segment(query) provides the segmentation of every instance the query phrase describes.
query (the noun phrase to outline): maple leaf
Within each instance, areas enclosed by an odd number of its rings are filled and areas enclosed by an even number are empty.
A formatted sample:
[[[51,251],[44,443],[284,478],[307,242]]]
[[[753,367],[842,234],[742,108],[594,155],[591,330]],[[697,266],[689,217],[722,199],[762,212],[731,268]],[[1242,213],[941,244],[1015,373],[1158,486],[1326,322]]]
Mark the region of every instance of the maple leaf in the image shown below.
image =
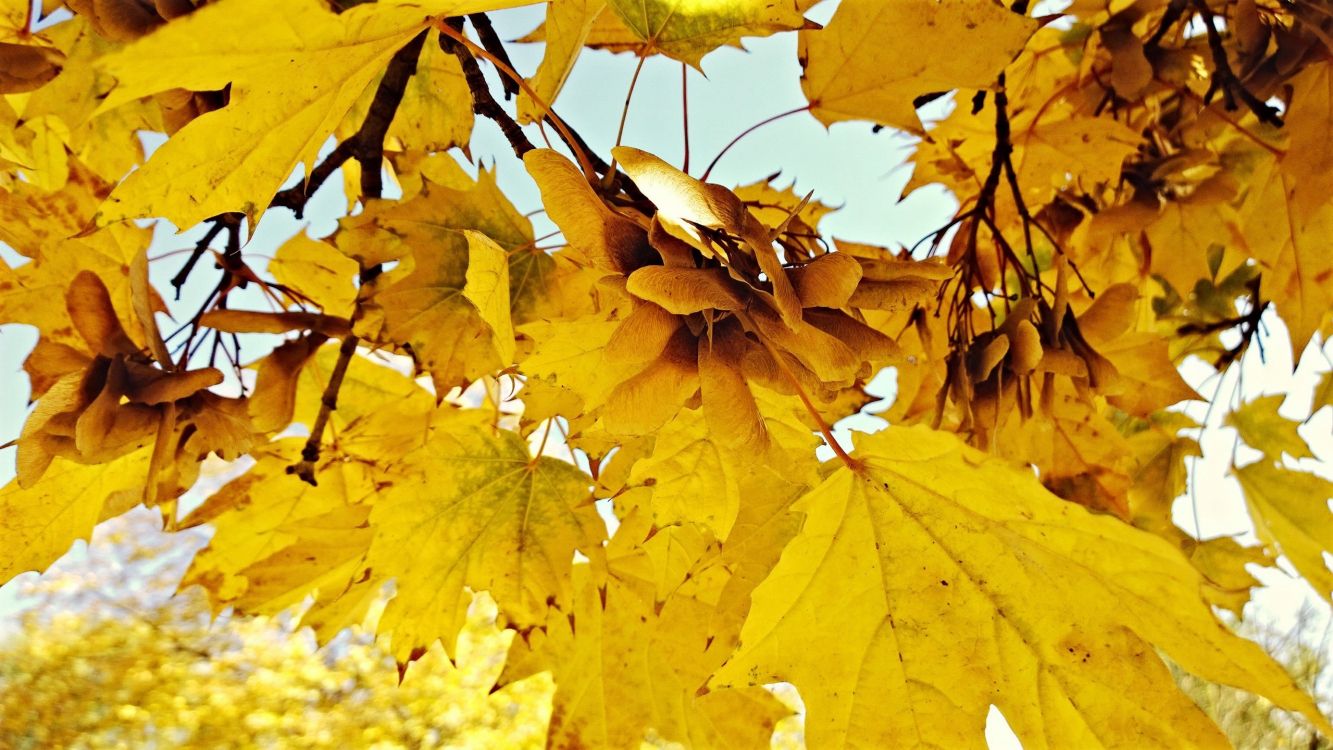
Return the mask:
[[[1262,452],[1271,460],[1279,461],[1284,453],[1295,459],[1314,457],[1305,441],[1297,432],[1299,423],[1281,416],[1278,411],[1286,397],[1280,395],[1272,395],[1253,399],[1227,415],[1226,424],[1235,428],[1245,443]]]
[[[374,331],[370,322],[364,332],[371,338],[396,342],[408,350],[419,368],[430,373],[438,395],[442,398],[452,387],[463,386],[502,365],[494,333],[466,292],[465,260],[460,264],[444,246],[423,246],[415,251],[409,263],[376,280],[376,290],[370,300],[382,316],[382,330]],[[490,280],[484,280],[486,294],[494,290]]]
[[[822,30],[801,32],[799,58],[803,63],[802,89],[810,103],[810,112],[826,125],[845,120],[866,119],[915,132],[921,129],[912,101],[920,95],[957,88],[987,88],[998,73],[1017,55],[1038,24],[995,4],[965,0],[907,0],[885,4],[876,0],[854,0],[841,4],[830,23]],[[888,27],[913,44],[885,44],[874,37]],[[967,50],[967,54],[933,56],[920,54],[922,50]]]
[[[756,418],[763,435],[763,444],[728,445],[729,430],[714,430],[706,424],[720,409],[688,410],[680,413],[657,432],[651,454],[633,465],[628,481],[632,485],[652,486],[651,515],[656,526],[691,523],[708,530],[720,540],[727,540],[743,506],[742,486],[751,472],[766,466],[796,481],[812,468],[790,459],[812,443],[809,430],[792,415],[782,413],[781,398],[769,391],[759,390],[749,397],[756,400]]]
[[[1320,595],[1326,599],[1333,599],[1333,574],[1325,560],[1325,552],[1333,542],[1333,513],[1329,509],[1329,499],[1333,497],[1333,482],[1311,473],[1293,470],[1269,461],[1260,461],[1235,470],[1235,474],[1245,492],[1247,506],[1259,536],[1265,543],[1276,546]]]
[[[591,502],[591,479],[568,463],[549,458],[530,458],[526,443],[511,431],[496,433],[457,417],[444,420],[415,458],[418,473],[377,496],[370,520],[375,531],[366,564],[380,576],[397,579],[397,593],[384,612],[381,629],[393,633],[394,654],[403,663],[439,638],[450,655],[471,599],[463,587],[490,593],[507,619],[522,626],[543,623],[548,600],[565,607],[574,595],[570,575],[574,550],[597,557],[605,529]]]
[[[806,24],[802,14],[803,7],[813,3],[788,0],[608,0],[607,5],[633,34],[644,42],[641,54],[659,52],[697,67],[705,54],[723,45],[738,43],[744,36],[764,36],[780,31],[802,28]]]
[[[1028,746],[1221,745],[1225,738],[1171,683],[1164,659],[1328,724],[1259,650],[1224,630],[1209,608],[1242,612],[1258,582],[1250,568],[1289,561],[1323,597],[1331,596],[1329,488],[1296,421],[1278,413],[1284,395],[1244,394],[1226,421],[1262,458],[1235,470],[1260,544],[1189,534],[1172,514],[1202,447],[1179,402],[1200,399],[1176,367],[1190,357],[1212,363],[1214,379],[1275,343],[1266,312],[1277,309],[1297,350],[1329,334],[1329,64],[1327,31],[1306,5],[1073,2],[1058,25],[988,0],[844,0],[824,30],[802,18],[811,0],[552,0],[532,41],[547,42],[542,65],[523,79],[486,12],[515,0],[316,1],[70,0],[67,14],[0,0],[0,241],[14,251],[0,268],[0,324],[32,325],[38,341],[24,362],[33,402],[13,447],[17,479],[0,491],[0,579],[46,566],[98,522],[145,502],[173,529],[211,526],[214,536],[186,573],[220,611],[300,614],[321,643],[368,621],[389,636],[401,672],[442,640],[451,657],[468,610],[494,596],[496,622],[513,634],[500,685],[548,671],[555,684],[549,745],[763,747],[786,710],[760,683],[792,680],[807,705],[810,744],[979,747],[989,706],[997,707]],[[807,107],[781,114],[912,130],[908,192],[935,183],[958,207],[927,236],[831,240],[830,204],[778,182],[788,151],[769,149],[749,185],[718,185],[620,138],[608,151],[549,109],[585,48],[668,56],[688,66],[747,37],[794,32]],[[698,76],[684,92],[634,96],[633,107],[681,115],[688,165]],[[477,116],[492,121],[540,195],[498,173],[488,138],[471,138]],[[895,394],[877,415],[892,426],[845,449],[843,417],[873,410],[881,381]],[[167,247],[129,219],[155,217],[204,226],[189,247]],[[209,456],[238,472],[176,518]],[[952,112],[924,134],[915,107],[957,90]],[[270,204],[290,209],[304,227],[257,222]],[[347,201],[311,200],[329,179],[344,184]],[[179,254],[173,300],[153,286]],[[560,231],[539,239],[529,217],[545,213]],[[847,210],[838,231],[865,232],[864,214]],[[776,118],[761,112],[722,152]],[[1314,410],[1330,402],[1327,373],[1316,387]],[[866,156],[834,148],[823,161]]]
[[[320,307],[326,315],[346,319],[351,317],[357,290],[351,280],[359,271],[355,260],[338,255],[330,244],[310,238],[303,232],[290,239],[277,249],[266,269],[277,282],[296,290]]]
[[[548,746],[558,748],[633,746],[641,741],[650,726],[665,738],[701,747],[765,747],[774,724],[789,711],[768,692],[757,688],[720,691],[696,698],[691,678],[703,679],[697,662],[704,661],[709,605],[689,597],[675,596],[663,606],[656,604],[650,586],[628,576],[611,584],[605,594],[599,591],[586,565],[575,569],[576,595],[571,617],[555,619],[544,630],[514,641],[498,685],[506,685],[541,670],[551,670],[557,684]]]
[[[245,597],[246,610],[263,612],[279,586],[271,571],[265,573],[268,595],[251,591],[250,571],[276,555],[292,549],[307,532],[312,519],[351,513],[357,506],[367,511],[375,493],[376,474],[364,463],[331,461],[320,473],[320,484],[313,488],[285,470],[300,451],[300,440],[291,438],[268,445],[256,454],[256,464],[242,476],[227,483],[181,522],[185,529],[208,523],[215,529],[211,544],[196,556],[184,578],[185,583],[200,583],[210,590],[217,608],[231,605]],[[335,589],[321,592],[321,598],[337,597],[359,570],[349,572],[339,581],[327,571],[310,565],[306,574],[298,570],[285,576],[283,587],[298,597],[331,583]],[[363,558],[370,538],[366,537],[359,551]],[[349,547],[344,554],[353,555],[357,548]]]
[[[628,29],[613,10],[607,7],[605,0],[599,3],[594,0],[597,9],[582,45],[592,49],[606,50],[613,53],[632,52],[640,50],[643,46],[641,39]],[[546,42],[564,47],[565,43],[561,39],[563,34],[547,26],[554,21],[550,17],[532,31],[514,41],[522,43]],[[568,12],[575,3],[561,0],[562,9],[551,8],[556,15]],[[562,60],[562,64],[572,64],[573,60],[567,61]]]
[[[573,67],[597,19],[607,11],[607,0],[559,0],[550,4],[540,40],[545,42],[542,60],[533,76],[527,80],[537,100],[526,91],[520,92],[518,102],[518,120],[526,124],[543,118],[542,105],[550,106],[554,103]],[[526,37],[523,41],[538,41]]]
[[[638,741],[648,727],[669,740],[707,747],[767,747],[772,723],[787,712],[768,692],[755,688],[717,690],[701,695],[698,688],[733,648],[748,606],[748,594],[773,565],[783,545],[795,534],[800,523],[787,509],[810,483],[782,478],[777,471],[746,472],[739,482],[747,502],[741,509],[724,545],[702,527],[687,523],[657,529],[652,520],[659,486],[630,489],[617,499],[623,521],[607,546],[609,572],[603,585],[595,566],[579,565],[574,569],[575,593],[572,611],[552,610],[547,626],[515,639],[498,685],[505,685],[537,671],[550,670],[556,682],[550,740],[551,745],[620,747]]]
[[[283,7],[284,17],[297,21],[273,23],[273,5],[262,0],[227,0],[207,5],[99,61],[99,67],[118,82],[101,107],[105,110],[175,87],[199,92],[229,88],[229,105],[192,121],[157,152],[151,160],[115,189],[95,219],[98,225],[147,216],[166,218],[179,228],[188,228],[209,217],[229,211],[242,211],[257,219],[299,162],[312,164],[320,148],[393,54],[427,26],[429,14],[462,14],[519,4],[512,0],[430,0],[363,5],[338,15],[316,0],[299,0]],[[202,47],[195,38],[208,39]]]
[[[1280,168],[1289,179],[1293,218],[1298,225],[1308,221],[1327,201],[1327,197],[1333,189],[1333,151],[1326,136],[1333,127],[1333,65],[1325,61],[1302,72],[1293,82],[1295,89],[1292,93],[1293,105],[1286,119],[1291,141],[1287,154],[1280,162]]]
[[[5,553],[0,558],[0,583],[8,581],[19,573],[31,570],[43,570],[66,552],[76,539],[89,539],[95,524],[107,517],[115,516],[139,502],[146,482],[150,450],[138,450],[98,465],[85,465],[62,459],[46,470],[42,481],[29,488],[22,488],[15,478],[0,490],[0,509],[7,521],[0,528],[0,547]]]
[[[342,252],[367,267],[409,256],[418,246],[454,271],[465,266],[470,252],[465,230],[479,231],[506,251],[509,268],[509,296],[512,314],[520,323],[535,318],[550,293],[546,283],[556,264],[554,260],[536,248],[531,224],[499,189],[495,170],[480,170],[475,180],[465,174],[450,156],[437,156],[426,159],[420,191],[410,199],[399,202],[373,201],[363,213],[341,220],[343,229],[333,241]]]
[[[438,32],[432,31],[427,36],[413,75],[407,82],[402,100],[386,133],[401,149],[431,152],[446,151],[455,146],[466,147],[470,139],[474,123],[470,92],[457,58],[441,50],[438,41]],[[348,112],[337,134],[343,137],[350,137],[358,125],[368,116],[375,87],[370,86],[362,97]]]
[[[1317,709],[1257,647],[1229,633],[1198,596],[1199,576],[1179,553],[1160,540],[1062,502],[1042,490],[1031,475],[967,449],[955,437],[921,428],[891,428],[858,442],[859,472],[842,467],[792,508],[806,514],[804,525],[766,581],[757,588],[736,655],[710,680],[717,686],[793,681],[809,709],[807,732],[811,743],[952,746],[980,746],[989,705],[997,705],[1025,746],[1045,747],[1188,742],[1225,743],[1206,717],[1176,688],[1152,646],[1162,650],[1183,667],[1211,679],[1244,685],[1325,725]]]
[[[1293,352],[1302,352],[1307,343],[1321,327],[1333,303],[1333,260],[1326,250],[1325,239],[1333,233],[1333,207],[1326,203],[1303,221],[1299,220],[1292,202],[1293,182],[1277,165],[1271,161],[1258,170],[1244,208],[1246,215],[1245,233],[1253,256],[1265,270],[1264,285],[1277,300],[1280,313],[1290,332]]]

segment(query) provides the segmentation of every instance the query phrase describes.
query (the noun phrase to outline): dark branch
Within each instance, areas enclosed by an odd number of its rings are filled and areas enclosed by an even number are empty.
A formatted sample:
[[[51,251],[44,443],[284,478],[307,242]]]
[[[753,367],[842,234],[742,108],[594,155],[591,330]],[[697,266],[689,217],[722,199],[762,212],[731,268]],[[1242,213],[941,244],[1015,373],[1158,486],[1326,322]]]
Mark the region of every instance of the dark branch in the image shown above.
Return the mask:
[[[363,198],[380,198],[382,193],[381,164],[385,137],[403,98],[407,83],[414,74],[427,33],[423,31],[397,52],[391,60],[377,90],[366,117],[357,133],[353,136],[355,156],[361,168],[361,189]]]
[[[331,175],[350,159],[355,159],[361,167],[361,189],[364,198],[379,198],[382,192],[381,162],[385,137],[403,97],[407,83],[416,70],[417,63],[426,35],[424,30],[393,56],[377,89],[364,121],[355,134],[338,144],[328,156],[312,169],[308,179],[278,193],[269,205],[291,209],[298,219],[303,217],[305,205]]]
[[[287,473],[296,475],[311,486],[317,486],[316,469],[320,457],[322,436],[332,412],[336,410],[339,392],[347,370],[360,340],[355,334],[348,333],[342,342],[339,351],[339,356],[322,397],[320,410],[301,453],[301,461],[294,465],[287,467]]]
[[[182,288],[188,279],[195,266],[203,255],[209,248],[212,242],[230,222],[239,221],[239,214],[225,213],[206,220],[212,224],[207,232],[197,243],[193,249],[190,256],[170,282],[175,290],[175,300],[180,301]]]
[[[484,13],[475,13],[467,16],[478,36],[484,49],[512,70],[516,69],[509,57],[501,40],[495,30],[488,16]],[[500,78],[506,101],[519,94],[520,88],[517,82],[510,79],[501,72]]]
[[[1209,101],[1213,92],[1220,89],[1223,93],[1226,108],[1231,111],[1238,108],[1235,99],[1239,98],[1256,116],[1259,120],[1277,127],[1284,126],[1278,109],[1262,101],[1245,87],[1231,67],[1221,35],[1217,28],[1212,11],[1204,0],[1193,0],[1193,3],[1205,25],[1208,42],[1214,65],[1212,81],[1205,103]]]
[[[365,119],[356,133],[338,145],[330,156],[312,170],[310,179],[279,194],[273,204],[291,208],[299,218],[308,199],[332,173],[349,159],[355,159],[361,168],[361,192],[363,198],[380,198],[382,194],[382,165],[384,141],[403,98],[408,82],[415,73],[427,32],[422,31],[392,57],[367,112]],[[360,341],[359,337],[349,332],[341,343],[338,359],[321,399],[321,408],[302,451],[300,461],[287,469],[309,484],[316,485],[316,469],[319,459],[323,435],[331,414],[336,409],[339,392],[347,369]],[[361,270],[362,286],[375,278],[383,268],[377,265]],[[359,303],[348,324],[355,324],[360,312]]]
[[[1169,31],[1181,18],[1189,0],[1170,0],[1170,1],[1157,28],[1153,34],[1144,44],[1146,54],[1159,48],[1162,40]]]
[[[438,39],[441,50],[456,57],[462,68],[465,80],[472,94],[474,113],[491,120],[499,127],[516,155],[521,159],[525,153],[535,148],[520,126],[495,100],[490,91],[489,86],[476,60],[466,46],[444,34],[440,34]],[[451,18],[444,21],[456,31],[461,31],[462,18]]]

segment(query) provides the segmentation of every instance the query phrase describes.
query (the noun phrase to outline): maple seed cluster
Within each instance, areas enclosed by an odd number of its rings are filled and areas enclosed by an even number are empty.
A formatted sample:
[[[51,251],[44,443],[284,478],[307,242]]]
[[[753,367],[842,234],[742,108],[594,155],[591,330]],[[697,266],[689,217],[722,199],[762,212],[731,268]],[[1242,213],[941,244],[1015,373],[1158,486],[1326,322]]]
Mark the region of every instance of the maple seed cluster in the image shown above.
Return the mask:
[[[614,275],[603,282],[622,286],[633,299],[632,307],[606,343],[606,361],[626,368],[627,377],[610,392],[603,414],[608,430],[628,434],[648,434],[658,429],[685,406],[702,406],[711,430],[725,445],[763,454],[769,443],[749,382],[786,394],[805,393],[827,403],[892,360],[894,342],[858,319],[850,304],[864,276],[863,265],[850,255],[815,250],[809,242],[786,235],[802,203],[777,227],[762,226],[733,192],[721,186],[699,182],[653,155],[630,147],[618,147],[613,154],[651,204],[615,210],[598,197],[572,163],[552,151],[530,151],[524,158],[557,224],[575,246],[588,247],[595,266]],[[783,239],[783,259],[773,245]]]

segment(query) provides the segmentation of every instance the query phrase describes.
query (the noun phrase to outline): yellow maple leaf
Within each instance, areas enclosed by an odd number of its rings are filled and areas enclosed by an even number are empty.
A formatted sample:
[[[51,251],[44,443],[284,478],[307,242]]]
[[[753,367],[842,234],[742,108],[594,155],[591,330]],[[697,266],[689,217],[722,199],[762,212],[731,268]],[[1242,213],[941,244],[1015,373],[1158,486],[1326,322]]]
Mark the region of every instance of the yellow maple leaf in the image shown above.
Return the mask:
[[[638,746],[650,728],[660,737],[692,747],[743,748],[766,747],[774,724],[789,711],[768,692],[756,687],[716,691],[707,695],[695,695],[717,654],[708,652],[709,623],[714,608],[706,601],[687,595],[672,595],[661,601],[655,597],[653,584],[634,575],[633,566],[617,573],[602,591],[588,565],[575,568],[575,596],[570,614],[554,611],[544,630],[532,632],[527,639],[515,639],[497,685],[506,685],[540,671],[551,670],[556,686],[548,748],[621,748]],[[676,552],[668,566],[682,574],[694,557]],[[645,545],[665,547],[673,542],[665,532]]]
[[[1133,484],[1129,491],[1129,504],[1132,517],[1136,525],[1157,532],[1172,526],[1172,508],[1174,501],[1185,493],[1188,479],[1187,458],[1198,458],[1202,456],[1201,446],[1194,438],[1180,436],[1181,429],[1196,429],[1200,426],[1195,420],[1175,412],[1164,412],[1154,417],[1143,429],[1127,437],[1127,444],[1134,456],[1135,466],[1131,473]]]
[[[405,454],[420,447],[426,438],[434,413],[432,407],[436,401],[428,391],[408,376],[410,365],[401,360],[390,362],[377,362],[367,357],[353,355],[343,378],[338,406],[329,417],[329,425],[335,430],[334,453],[345,453],[362,462],[370,462],[382,468],[389,467]],[[321,400],[339,356],[338,346],[322,346],[301,368],[298,379],[293,420],[311,427],[321,408]]]
[[[37,484],[27,489],[21,488],[16,478],[0,489],[0,512],[5,520],[0,526],[0,583],[7,582],[17,574],[27,571],[41,571],[62,556],[76,539],[89,539],[95,524],[103,519],[104,506],[115,506],[117,515],[138,501],[144,492],[151,449],[141,449],[100,465],[85,465],[64,459],[56,459]]]
[[[643,43],[634,33],[627,28],[614,11],[608,8],[604,0],[600,3],[601,9],[593,18],[589,32],[583,42],[583,46],[593,49],[605,50],[615,54],[626,52],[634,52],[642,48]],[[563,46],[565,42],[559,41],[560,35],[553,29],[547,29],[550,18],[532,31],[515,41],[521,43],[529,43],[544,42]],[[576,0],[567,1],[557,0],[559,4],[569,5],[582,1]]]
[[[1227,415],[1226,424],[1236,429],[1242,440],[1251,447],[1262,452],[1272,461],[1280,461],[1284,452],[1293,459],[1314,458],[1306,442],[1297,431],[1300,423],[1282,416],[1278,412],[1286,397],[1281,394],[1254,398]]]
[[[1143,228],[1142,252],[1152,273],[1163,277],[1180,294],[1190,294],[1198,280],[1212,278],[1208,260],[1212,252],[1236,245],[1240,223],[1236,210],[1229,203],[1232,197],[1230,187],[1217,181],[1205,182],[1187,198],[1163,204],[1156,219]],[[1239,254],[1231,253],[1224,261],[1226,267],[1222,272],[1229,272],[1241,259]]]
[[[403,97],[386,134],[400,149],[433,152],[446,151],[455,146],[467,148],[474,124],[471,95],[457,57],[441,50],[438,43],[438,32],[431,31],[426,38],[414,73],[406,85]],[[370,86],[344,119],[336,134],[340,137],[349,137],[355,132],[367,115],[376,87]]]
[[[1331,728],[1310,699],[1255,645],[1228,632],[1199,596],[1200,576],[1174,547],[1155,537],[1061,501],[1042,490],[1032,475],[965,447],[956,437],[922,428],[891,428],[858,441],[859,471],[841,468],[793,507],[806,515],[804,525],[766,581],[757,588],[737,653],[709,683],[720,686],[792,681],[808,706],[807,736],[812,744],[980,747],[989,706],[997,706],[1026,747],[1226,745],[1221,733],[1177,687],[1154,647],[1197,675],[1260,692],[1278,705],[1303,712],[1325,731]]]
[[[368,340],[396,344],[411,355],[419,370],[430,373],[439,400],[453,388],[465,386],[483,375],[499,369],[502,364],[494,333],[466,294],[466,257],[457,259],[447,246],[428,245],[417,248],[407,263],[375,280],[375,288],[364,307],[377,315],[362,320],[356,332]]]
[[[709,437],[702,412],[696,410],[683,410],[657,432],[654,448],[650,456],[635,463],[629,478],[630,485],[652,486],[652,516],[656,525],[663,526],[684,522],[692,522],[710,530],[720,539],[726,538],[740,508],[741,498],[736,468],[731,465],[728,455]]]
[[[604,353],[608,342],[621,324],[601,313],[555,322],[534,322],[522,326],[521,330],[538,342],[536,349],[523,363],[522,369],[526,375],[547,381],[549,385],[578,400],[585,412],[603,405],[613,389],[635,369],[630,364],[607,362]]]
[[[491,330],[492,340],[503,366],[513,363],[515,351],[514,330],[511,316],[509,266],[507,253],[491,239],[478,231],[464,230],[469,249],[469,258],[463,295],[476,307],[481,318]]]
[[[994,84],[996,76],[1017,55],[1037,27],[1036,22],[985,0],[844,0],[825,29],[801,32],[799,57],[805,66],[801,84],[813,115],[826,125],[845,120],[868,120],[911,131],[922,130],[912,102],[920,95],[960,88],[984,89]],[[957,54],[922,54],[922,50],[966,50]],[[898,44],[885,37],[889,29],[896,39],[912,41]]]
[[[420,167],[425,175],[418,193],[404,202],[374,201],[361,213],[341,220],[342,229],[333,240],[341,251],[367,267],[408,256],[417,248],[449,265],[451,274],[466,265],[470,249],[463,230],[478,230],[505,250],[509,265],[509,298],[513,317],[521,323],[534,318],[545,308],[549,278],[555,271],[556,261],[535,246],[531,222],[521,214],[499,189],[495,170],[480,170],[475,180],[467,176],[450,155],[438,155],[428,158]]]
[[[245,592],[231,603],[240,612],[275,615],[302,603],[309,595],[326,608],[334,602],[343,599],[342,606],[355,610],[364,618],[371,597],[348,596],[349,590],[363,585],[373,579],[364,573],[364,559],[373,533],[367,522],[370,509],[369,505],[346,505],[323,515],[302,518],[300,524],[289,527],[296,540],[267,556],[238,571],[247,583]],[[337,632],[336,628],[320,637],[322,643]],[[365,586],[374,592],[377,586]]]
[[[1260,461],[1235,470],[1235,475],[1245,492],[1246,503],[1260,539],[1281,551],[1318,594],[1327,600],[1333,600],[1333,572],[1326,561],[1326,551],[1333,548],[1333,513],[1329,509],[1329,502],[1333,497],[1333,482],[1315,474],[1289,469],[1271,461]]]
[[[320,467],[319,484],[312,487],[286,469],[297,461],[304,439],[289,438],[270,444],[255,452],[256,464],[243,475],[227,483],[182,521],[183,529],[208,524],[215,530],[209,546],[197,554],[184,578],[184,584],[198,583],[208,589],[217,609],[233,604],[248,592],[251,584],[245,571],[293,546],[307,532],[310,520],[348,512],[350,508],[373,501],[376,477],[371,467],[361,462],[339,461],[336,456],[322,456],[326,464]],[[315,583],[293,574],[285,585],[291,590],[319,588]],[[351,579],[350,574],[331,591],[322,592],[324,596],[337,596]],[[254,594],[248,599],[250,606],[262,607],[268,599]],[[312,567],[308,576],[320,574]]]
[[[1245,219],[1244,233],[1253,257],[1263,269],[1263,286],[1267,297],[1275,300],[1278,312],[1290,331],[1292,350],[1297,356],[1323,324],[1333,306],[1333,253],[1328,252],[1327,238],[1333,235],[1333,204],[1326,203],[1317,209],[1304,221],[1299,220],[1293,196],[1294,186],[1292,179],[1274,161],[1270,160],[1256,171],[1242,210]]]
[[[738,43],[744,36],[766,36],[780,31],[798,29],[805,25],[801,7],[812,3],[793,0],[608,0],[607,4],[631,32],[644,42],[641,54],[659,52],[698,68],[703,56],[721,46]]]
[[[542,36],[545,46],[542,59],[534,75],[528,79],[528,85],[544,105],[551,106],[563,87],[598,17],[603,15],[607,7],[606,0],[554,0],[549,3]],[[524,124],[541,120],[545,113],[542,107],[526,90],[518,95],[518,121]]]
[[[352,315],[356,292],[353,280],[358,272],[357,262],[341,256],[331,244],[313,239],[302,231],[280,246],[266,268],[276,281],[299,292],[319,306],[324,314],[347,319]]]
[[[1095,347],[1097,353],[1106,358],[1116,368],[1119,382],[1107,395],[1112,404],[1132,414],[1145,416],[1182,401],[1201,398],[1197,392],[1186,382],[1170,358],[1168,340],[1160,335],[1149,333],[1132,333],[1120,337],[1111,342]]]
[[[416,475],[393,485],[377,497],[370,519],[375,532],[366,563],[379,575],[397,580],[397,593],[384,612],[380,630],[393,633],[393,651],[402,664],[416,652],[441,638],[451,656],[471,598],[464,587],[490,593],[508,620],[519,625],[543,624],[549,603],[565,607],[573,596],[569,578],[575,549],[595,558],[606,530],[592,503],[591,479],[573,465],[550,458],[531,459],[526,443],[511,431],[494,432],[465,415],[442,421],[432,438],[413,458]]]
[[[457,15],[521,4],[516,0],[436,0],[366,4],[337,15],[319,0],[292,0],[277,6],[265,0],[226,0],[206,6],[100,60],[98,66],[118,82],[103,104],[105,110],[175,87],[200,92],[230,87],[230,104],[193,121],[162,146],[149,162],[118,186],[95,218],[98,226],[133,218],[161,216],[183,230],[224,211],[242,211],[257,219],[298,163],[311,164],[329,136],[396,51],[428,26],[430,15]]]
[[[1290,146],[1280,162],[1280,168],[1289,179],[1293,219],[1299,223],[1304,223],[1320,208],[1326,206],[1333,191],[1333,147],[1328,136],[1333,127],[1333,64],[1326,60],[1306,69],[1293,80],[1292,105],[1286,117],[1286,129],[1290,136]]]

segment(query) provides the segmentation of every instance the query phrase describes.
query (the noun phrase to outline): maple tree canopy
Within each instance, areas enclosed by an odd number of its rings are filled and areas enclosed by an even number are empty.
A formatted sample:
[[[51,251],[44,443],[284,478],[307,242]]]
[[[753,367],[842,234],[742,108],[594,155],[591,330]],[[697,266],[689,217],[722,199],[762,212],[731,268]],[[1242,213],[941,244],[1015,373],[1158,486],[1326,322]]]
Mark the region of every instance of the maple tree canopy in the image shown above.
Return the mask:
[[[451,657],[475,593],[488,593],[514,638],[497,686],[549,671],[556,686],[548,743],[558,747],[632,747],[647,734],[695,747],[764,747],[786,708],[763,685],[789,681],[804,700],[811,746],[979,747],[993,705],[1028,748],[1225,746],[1225,737],[1174,684],[1164,658],[1203,678],[1254,691],[1332,735],[1333,728],[1276,663],[1217,619],[1218,608],[1239,613],[1257,582],[1245,566],[1286,558],[1324,599],[1333,596],[1333,485],[1294,462],[1313,455],[1275,395],[1236,405],[1226,393],[1197,394],[1177,371],[1187,357],[1225,372],[1270,335],[1261,321],[1283,321],[1294,352],[1320,356],[1333,301],[1333,19],[1324,0],[1074,0],[1065,7],[975,0],[843,0],[822,27],[803,17],[816,0],[550,0],[544,25],[519,42],[545,41],[542,64],[524,79],[486,15],[520,0],[64,0],[0,0],[0,236],[13,262],[0,265],[0,323],[35,326],[40,338],[25,363],[34,403],[11,450],[17,477],[0,491],[0,581],[48,566],[101,521],[147,503],[171,531],[210,524],[215,534],[185,575],[223,609],[272,614],[300,603],[321,641],[362,620],[390,581],[394,592],[377,623],[403,669],[439,641]],[[735,187],[627,144],[596,152],[552,107],[581,50],[592,47],[696,65],[714,49],[771,34],[797,34],[806,107],[789,115],[915,134],[910,190],[939,183],[959,201],[954,218],[911,248],[849,243],[820,233],[829,205],[766,181]],[[1260,544],[1194,537],[1171,520],[1199,447],[1185,404],[1210,401],[1260,459],[1232,458]],[[495,123],[524,165],[564,243],[539,236],[485,168],[473,177],[458,164],[478,116]],[[292,236],[270,259],[248,251],[247,241],[270,211],[296,215],[331,177],[349,196],[332,234]],[[885,430],[838,442],[830,428],[872,401],[864,386],[887,367],[897,375]],[[141,219],[161,219],[200,238],[172,261],[148,257],[152,228]],[[180,503],[209,457],[241,463],[202,503]],[[956,106],[926,126],[916,108],[946,95]],[[179,263],[171,292],[149,279],[158,261]],[[185,305],[179,289],[203,275],[212,291]],[[1333,404],[1333,380],[1325,373],[1312,408]],[[263,305],[240,305],[236,289],[261,290]],[[146,158],[140,131],[168,135]]]

